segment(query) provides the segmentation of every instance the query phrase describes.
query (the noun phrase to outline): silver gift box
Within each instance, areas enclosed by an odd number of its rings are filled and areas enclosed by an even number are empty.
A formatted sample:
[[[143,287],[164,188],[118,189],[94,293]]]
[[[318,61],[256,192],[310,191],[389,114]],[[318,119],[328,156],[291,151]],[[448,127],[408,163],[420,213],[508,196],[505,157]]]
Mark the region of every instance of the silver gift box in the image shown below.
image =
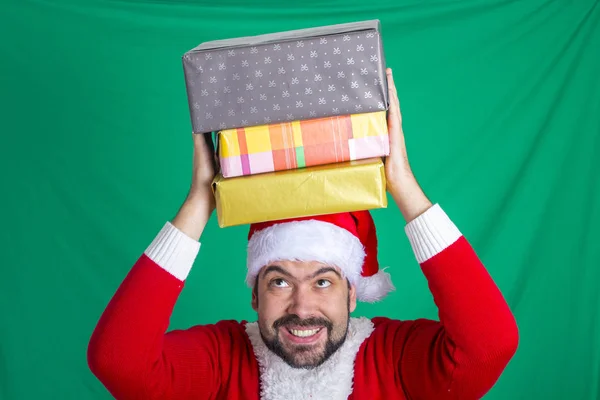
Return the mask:
[[[359,22],[289,31],[255,36],[204,42],[183,55],[183,65],[193,132],[200,133],[288,121],[292,121],[384,110],[388,109],[388,96],[383,47],[379,19]]]

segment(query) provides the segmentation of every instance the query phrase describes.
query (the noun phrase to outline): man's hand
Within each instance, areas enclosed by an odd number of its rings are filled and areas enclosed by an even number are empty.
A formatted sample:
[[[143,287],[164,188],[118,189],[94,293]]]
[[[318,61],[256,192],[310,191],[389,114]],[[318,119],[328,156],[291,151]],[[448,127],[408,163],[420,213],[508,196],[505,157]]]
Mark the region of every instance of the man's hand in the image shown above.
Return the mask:
[[[385,163],[385,168],[388,192],[389,191],[407,223],[411,221],[432,206],[432,204],[425,195],[416,180],[412,172],[408,159],[402,126],[402,119],[397,92],[394,82],[391,69],[386,70],[389,94],[388,127],[390,142],[390,154]]]
[[[216,156],[209,146],[203,134],[193,134],[193,141],[194,147],[192,169],[192,181],[188,195],[176,216],[171,223],[184,233],[194,239],[198,241],[211,215],[215,208],[215,200],[211,187],[215,174]]]

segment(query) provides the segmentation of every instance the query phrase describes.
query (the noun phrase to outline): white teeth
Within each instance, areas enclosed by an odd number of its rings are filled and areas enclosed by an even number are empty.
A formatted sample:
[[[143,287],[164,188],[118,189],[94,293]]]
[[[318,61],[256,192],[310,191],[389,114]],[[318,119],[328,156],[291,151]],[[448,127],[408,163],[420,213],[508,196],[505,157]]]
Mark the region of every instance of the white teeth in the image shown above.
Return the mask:
[[[289,330],[294,336],[301,337],[308,337],[313,335],[317,333],[320,329],[306,330],[299,330],[291,329]]]

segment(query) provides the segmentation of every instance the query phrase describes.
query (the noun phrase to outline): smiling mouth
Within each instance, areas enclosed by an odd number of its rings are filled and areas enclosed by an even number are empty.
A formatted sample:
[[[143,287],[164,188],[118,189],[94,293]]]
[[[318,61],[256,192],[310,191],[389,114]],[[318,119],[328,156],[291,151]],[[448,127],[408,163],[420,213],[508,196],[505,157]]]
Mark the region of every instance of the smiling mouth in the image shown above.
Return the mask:
[[[295,329],[291,329],[287,328],[288,332],[297,337],[304,338],[310,337],[316,335],[323,328],[313,329],[301,330]]]

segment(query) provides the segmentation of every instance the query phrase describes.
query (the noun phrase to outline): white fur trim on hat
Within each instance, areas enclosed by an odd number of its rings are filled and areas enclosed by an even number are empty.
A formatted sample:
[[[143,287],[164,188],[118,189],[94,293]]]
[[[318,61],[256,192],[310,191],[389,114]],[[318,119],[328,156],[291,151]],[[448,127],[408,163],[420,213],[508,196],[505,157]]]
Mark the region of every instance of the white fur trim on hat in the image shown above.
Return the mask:
[[[249,287],[254,287],[255,279],[261,268],[273,262],[284,260],[309,262],[316,261],[340,268],[343,274],[351,283],[356,285],[359,281],[365,256],[365,251],[363,245],[357,237],[345,229],[328,222],[313,220],[302,220],[276,224],[254,233],[248,242],[247,268],[248,268],[246,281]]]
[[[383,269],[380,269],[376,274],[367,277],[361,276],[356,286],[357,298],[366,302],[375,302],[382,299],[390,292],[396,290],[392,282],[390,274]]]

